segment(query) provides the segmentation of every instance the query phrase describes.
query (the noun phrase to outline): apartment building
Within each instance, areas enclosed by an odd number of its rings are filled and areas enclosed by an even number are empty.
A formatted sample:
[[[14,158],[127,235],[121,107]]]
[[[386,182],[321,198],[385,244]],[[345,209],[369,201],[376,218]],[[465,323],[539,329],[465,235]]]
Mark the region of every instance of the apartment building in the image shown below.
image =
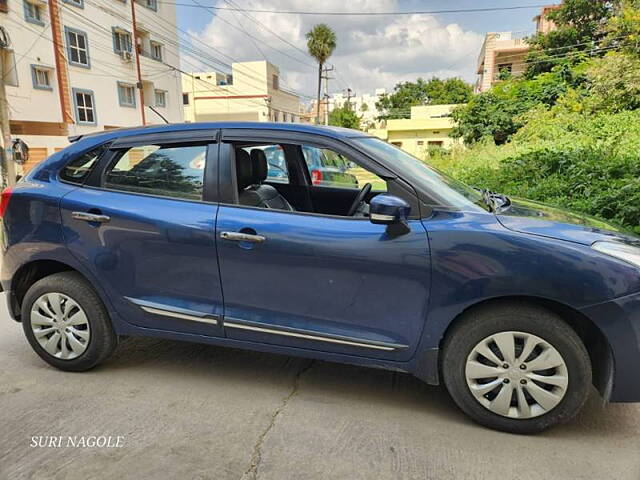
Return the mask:
[[[502,74],[509,74],[515,76],[523,74],[526,69],[525,61],[530,47],[525,40],[532,32],[508,32],[490,32],[486,34],[477,62],[477,79],[475,87],[476,94],[488,90],[500,79]],[[554,23],[546,18],[548,13],[558,8],[558,5],[547,5],[542,8],[539,15],[533,18],[536,33],[547,33],[555,28]]]
[[[458,105],[428,105],[424,106],[412,106],[410,119],[397,119],[387,120],[383,128],[368,130],[369,134],[374,135],[406,151],[419,158],[426,159],[430,149],[439,148],[448,149],[457,144],[461,143],[459,139],[450,138],[450,134],[455,125],[450,112]]]
[[[286,90],[282,84],[278,67],[266,61],[253,61],[251,62],[236,62],[231,65],[231,74],[224,74],[216,72],[194,72],[182,75],[182,92],[185,120],[189,122],[208,121],[300,122],[300,97]]]
[[[377,119],[381,114],[377,109],[376,104],[383,95],[387,94],[386,88],[377,88],[373,94],[367,93],[360,95],[354,95],[349,92],[343,92],[332,95],[329,100],[329,112],[334,109],[343,107],[347,101],[350,103],[351,107],[361,118],[361,125],[363,129],[372,128],[379,123]]]
[[[1,0],[6,9],[0,8],[0,21],[10,39],[10,46],[0,51],[3,56],[4,78],[9,106],[11,135],[13,139],[19,138],[29,146],[29,161],[17,173],[24,173],[47,156],[67,145],[67,136],[127,126],[183,121],[180,75],[173,67],[179,65],[175,4],[155,0],[103,0]]]

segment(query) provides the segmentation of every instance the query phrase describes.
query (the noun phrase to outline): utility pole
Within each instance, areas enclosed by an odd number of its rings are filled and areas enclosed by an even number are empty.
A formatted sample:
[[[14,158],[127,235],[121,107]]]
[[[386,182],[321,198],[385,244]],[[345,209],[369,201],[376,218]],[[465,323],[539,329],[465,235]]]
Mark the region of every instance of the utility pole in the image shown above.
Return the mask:
[[[349,86],[346,91],[346,95],[347,99],[346,103],[347,109],[351,110],[350,98],[354,97],[355,95],[355,93]]]
[[[8,33],[4,28],[0,26],[0,124],[0,163],[2,179],[2,187],[13,185],[16,181],[15,166],[13,159],[12,143],[10,130],[9,109],[5,86],[5,77],[4,72],[6,71],[4,63],[5,56],[3,51],[10,46],[10,41]]]
[[[328,80],[335,78],[329,76],[329,72],[333,71],[335,67],[331,66],[332,67],[325,66],[323,69],[323,75],[320,77],[325,80],[324,85],[325,112],[324,113],[324,125],[328,125],[329,107]]]

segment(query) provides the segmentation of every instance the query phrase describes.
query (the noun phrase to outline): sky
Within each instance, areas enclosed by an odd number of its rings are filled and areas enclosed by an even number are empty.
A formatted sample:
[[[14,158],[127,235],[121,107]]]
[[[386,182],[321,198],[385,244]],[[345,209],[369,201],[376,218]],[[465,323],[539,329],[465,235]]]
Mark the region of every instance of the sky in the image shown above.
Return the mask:
[[[336,33],[337,47],[328,63],[336,67],[329,85],[330,94],[345,91],[348,86],[357,94],[372,93],[377,88],[387,88],[390,92],[398,82],[433,77],[459,77],[470,82],[475,82],[475,64],[486,32],[497,31],[532,32],[534,25],[532,19],[540,11],[539,7],[503,11],[402,15],[360,16],[332,16],[226,11],[187,6],[197,3],[202,6],[231,7],[264,10],[357,12],[399,12],[523,6],[539,6],[549,2],[529,0],[322,0],[177,0],[178,27],[190,34],[181,36],[193,45],[183,51],[182,68],[187,71],[206,71],[215,70],[230,73],[229,65],[234,61],[268,60],[280,69],[281,88],[300,94],[304,100],[314,97],[317,86],[317,64],[306,52],[305,33],[318,23],[327,23]]]

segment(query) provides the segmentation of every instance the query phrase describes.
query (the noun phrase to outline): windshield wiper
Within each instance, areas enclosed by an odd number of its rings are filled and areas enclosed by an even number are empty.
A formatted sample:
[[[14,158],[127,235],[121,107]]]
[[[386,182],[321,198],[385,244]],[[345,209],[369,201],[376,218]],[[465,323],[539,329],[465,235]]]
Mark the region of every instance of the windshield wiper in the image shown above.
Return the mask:
[[[512,203],[510,199],[506,195],[498,193],[493,192],[487,189],[483,189],[475,187],[472,187],[476,190],[480,192],[482,196],[482,200],[487,206],[492,213],[499,213],[510,208]]]

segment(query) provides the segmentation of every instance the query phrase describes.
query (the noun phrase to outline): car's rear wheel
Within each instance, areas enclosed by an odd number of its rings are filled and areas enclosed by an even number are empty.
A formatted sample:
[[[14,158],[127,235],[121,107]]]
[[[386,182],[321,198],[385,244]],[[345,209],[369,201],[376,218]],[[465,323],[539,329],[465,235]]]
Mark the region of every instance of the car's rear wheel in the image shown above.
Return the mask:
[[[535,433],[572,418],[581,408],[588,397],[592,374],[589,356],[579,336],[558,316],[548,310],[522,303],[501,303],[483,307],[467,312],[452,329],[445,341],[442,363],[444,381],[451,395],[460,408],[477,422],[491,428],[514,433]]]
[[[62,370],[75,371],[84,371],[92,368],[107,358],[117,346],[117,337],[114,332],[107,312],[101,300],[90,284],[75,272],[62,272],[43,278],[30,287],[22,302],[21,317],[25,334],[31,346],[40,357],[50,364]]]

